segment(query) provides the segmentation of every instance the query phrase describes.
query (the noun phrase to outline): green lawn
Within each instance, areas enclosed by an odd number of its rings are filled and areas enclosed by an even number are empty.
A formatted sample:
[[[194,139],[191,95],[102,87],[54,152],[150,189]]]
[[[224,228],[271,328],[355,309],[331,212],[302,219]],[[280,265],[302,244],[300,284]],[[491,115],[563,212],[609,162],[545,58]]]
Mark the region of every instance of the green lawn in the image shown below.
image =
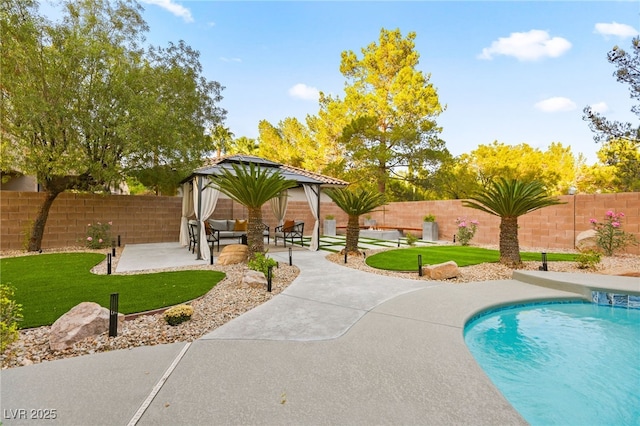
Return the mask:
[[[110,293],[119,293],[119,312],[126,314],[140,312],[174,305],[194,299],[205,294],[226,276],[223,272],[196,270],[133,275],[94,275],[89,270],[105,258],[104,254],[84,253],[61,253],[59,254],[47,254],[0,259],[0,270],[2,283],[9,283],[16,289],[15,296],[17,302],[23,305],[23,320],[19,324],[22,329],[52,324],[58,318],[79,303],[86,301],[95,302],[109,309]]]
[[[422,256],[422,265],[443,263],[449,261],[455,261],[457,265],[461,267],[484,263],[499,262],[499,251],[489,249],[467,246],[430,246],[399,249],[382,252],[367,257],[366,262],[369,266],[380,269],[398,271],[411,271],[417,269],[418,261],[418,255]],[[576,255],[561,253],[547,253],[548,262],[557,261],[575,261]],[[541,253],[520,252],[523,261],[541,261]]]

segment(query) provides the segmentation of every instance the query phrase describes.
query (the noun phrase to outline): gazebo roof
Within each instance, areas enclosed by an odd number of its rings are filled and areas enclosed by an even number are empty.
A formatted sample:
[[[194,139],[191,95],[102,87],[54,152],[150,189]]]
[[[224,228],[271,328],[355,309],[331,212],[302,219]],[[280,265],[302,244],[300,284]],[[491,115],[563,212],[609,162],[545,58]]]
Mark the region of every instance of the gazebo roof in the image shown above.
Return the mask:
[[[251,163],[256,164],[262,168],[268,168],[276,170],[286,179],[295,181],[299,184],[313,184],[325,187],[340,186],[346,186],[350,183],[339,179],[287,165],[274,162],[260,157],[245,155],[233,155],[209,159],[206,165],[197,169],[187,178],[183,182],[189,181],[196,175],[221,176],[221,169],[232,170],[232,164]]]

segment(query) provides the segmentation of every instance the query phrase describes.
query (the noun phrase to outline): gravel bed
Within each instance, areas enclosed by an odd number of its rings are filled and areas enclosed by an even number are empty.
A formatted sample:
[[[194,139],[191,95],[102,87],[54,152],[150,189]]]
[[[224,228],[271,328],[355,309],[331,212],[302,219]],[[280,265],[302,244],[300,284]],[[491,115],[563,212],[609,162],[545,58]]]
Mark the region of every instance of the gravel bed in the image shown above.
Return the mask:
[[[139,316],[128,320],[117,337],[109,338],[107,333],[78,342],[73,348],[62,351],[51,351],[48,341],[49,326],[20,331],[20,340],[10,346],[0,358],[3,369],[60,359],[113,350],[185,341],[194,341],[207,333],[270,299],[284,290],[300,273],[297,267],[284,264],[274,270],[271,293],[241,285],[241,277],[247,265],[228,266],[206,265],[165,269],[161,271],[192,269],[216,270],[226,273],[226,277],[204,296],[190,303],[194,308],[192,319],[177,326],[169,326],[160,313]],[[500,264],[483,264],[459,268],[462,276],[446,281],[452,283],[462,283],[511,278],[513,270]],[[417,272],[396,272],[374,269],[365,264],[363,257],[350,256],[345,266],[344,256],[339,254],[328,254],[327,259],[340,265],[382,275],[421,280],[431,280],[425,276],[419,277]],[[608,273],[635,271],[640,273],[640,256],[624,255],[612,257],[603,257],[600,264],[595,272]],[[554,271],[582,273],[592,273],[595,271],[579,269],[576,262],[549,262],[549,270]],[[537,270],[541,262],[524,262],[522,270]],[[92,273],[106,274],[106,261],[93,268]],[[25,255],[24,252],[4,252],[1,257]],[[71,252],[88,250],[81,248],[70,248],[60,251]],[[157,272],[161,270],[150,270],[124,273],[131,274]],[[120,256],[118,252],[112,263],[114,271]],[[367,255],[390,249],[368,250]],[[544,251],[544,249],[525,249],[529,251]]]
[[[216,328],[267,301],[284,290],[299,274],[299,268],[282,263],[273,272],[271,294],[264,289],[250,288],[241,284],[242,275],[247,268],[245,264],[229,265],[230,266],[207,265],[129,272],[122,274],[132,274],[193,269],[215,270],[224,272],[227,276],[204,296],[189,303],[194,309],[192,319],[176,326],[168,326],[161,313],[142,315],[126,320],[117,337],[110,338],[106,332],[96,338],[88,338],[63,351],[54,351],[50,349],[48,339],[50,326],[21,330],[19,340],[10,346],[0,357],[3,369],[113,350],[178,342],[191,342]],[[92,273],[106,274],[106,260],[93,268]],[[3,253],[3,257],[26,254],[23,252]],[[85,249],[66,249],[65,252],[88,251]],[[114,271],[119,257],[119,252],[112,263]]]

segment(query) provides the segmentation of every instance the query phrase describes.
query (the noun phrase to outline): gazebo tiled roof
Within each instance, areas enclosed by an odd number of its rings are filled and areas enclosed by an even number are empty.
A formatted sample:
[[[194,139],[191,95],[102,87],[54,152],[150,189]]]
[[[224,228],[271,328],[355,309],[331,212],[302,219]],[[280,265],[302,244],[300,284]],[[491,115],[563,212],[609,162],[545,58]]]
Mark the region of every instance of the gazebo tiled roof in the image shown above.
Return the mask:
[[[277,169],[285,178],[296,181],[300,184],[316,184],[325,187],[337,186],[341,187],[349,185],[349,182],[340,179],[309,171],[296,167],[271,161],[260,157],[245,155],[232,155],[216,158],[211,158],[207,160],[205,166],[195,169],[192,175],[219,175],[221,167],[227,169],[231,168],[231,164],[250,163],[258,164],[261,167]],[[184,180],[190,180],[190,177]]]

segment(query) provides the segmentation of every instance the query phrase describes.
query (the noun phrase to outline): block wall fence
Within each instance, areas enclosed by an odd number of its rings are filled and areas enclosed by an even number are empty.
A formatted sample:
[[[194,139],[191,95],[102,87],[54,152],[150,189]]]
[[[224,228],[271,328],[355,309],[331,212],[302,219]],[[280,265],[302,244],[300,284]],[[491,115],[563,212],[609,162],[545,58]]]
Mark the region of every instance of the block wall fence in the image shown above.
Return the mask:
[[[106,195],[63,193],[54,202],[50,211],[42,244],[43,249],[77,246],[84,245],[88,223],[112,221],[112,237],[121,236],[122,244],[130,244],[178,241],[181,210],[181,197]],[[576,235],[591,228],[589,218],[603,220],[608,209],[625,213],[623,229],[640,237],[640,192],[631,193],[570,195],[559,197],[565,204],[543,208],[519,218],[519,241],[522,248],[573,249]],[[472,244],[498,244],[499,218],[474,209],[462,207],[462,200],[435,201],[395,202],[382,207],[370,215],[381,226],[415,228],[412,232],[420,237],[423,217],[428,214],[435,214],[439,229],[439,239],[452,241],[457,229],[455,218],[477,219],[480,224]],[[25,246],[25,239],[44,197],[43,193],[29,192],[0,191],[0,250],[22,250]],[[313,219],[306,201],[289,201],[286,218],[305,221],[305,234],[309,235],[313,228]],[[220,198],[212,218],[247,218],[247,212],[245,207],[228,199]],[[321,233],[324,216],[334,214],[338,227],[346,226],[347,216],[331,202],[322,202],[321,207]],[[277,223],[267,203],[263,208],[263,217],[272,230]],[[640,254],[640,246],[628,248],[629,253]]]

